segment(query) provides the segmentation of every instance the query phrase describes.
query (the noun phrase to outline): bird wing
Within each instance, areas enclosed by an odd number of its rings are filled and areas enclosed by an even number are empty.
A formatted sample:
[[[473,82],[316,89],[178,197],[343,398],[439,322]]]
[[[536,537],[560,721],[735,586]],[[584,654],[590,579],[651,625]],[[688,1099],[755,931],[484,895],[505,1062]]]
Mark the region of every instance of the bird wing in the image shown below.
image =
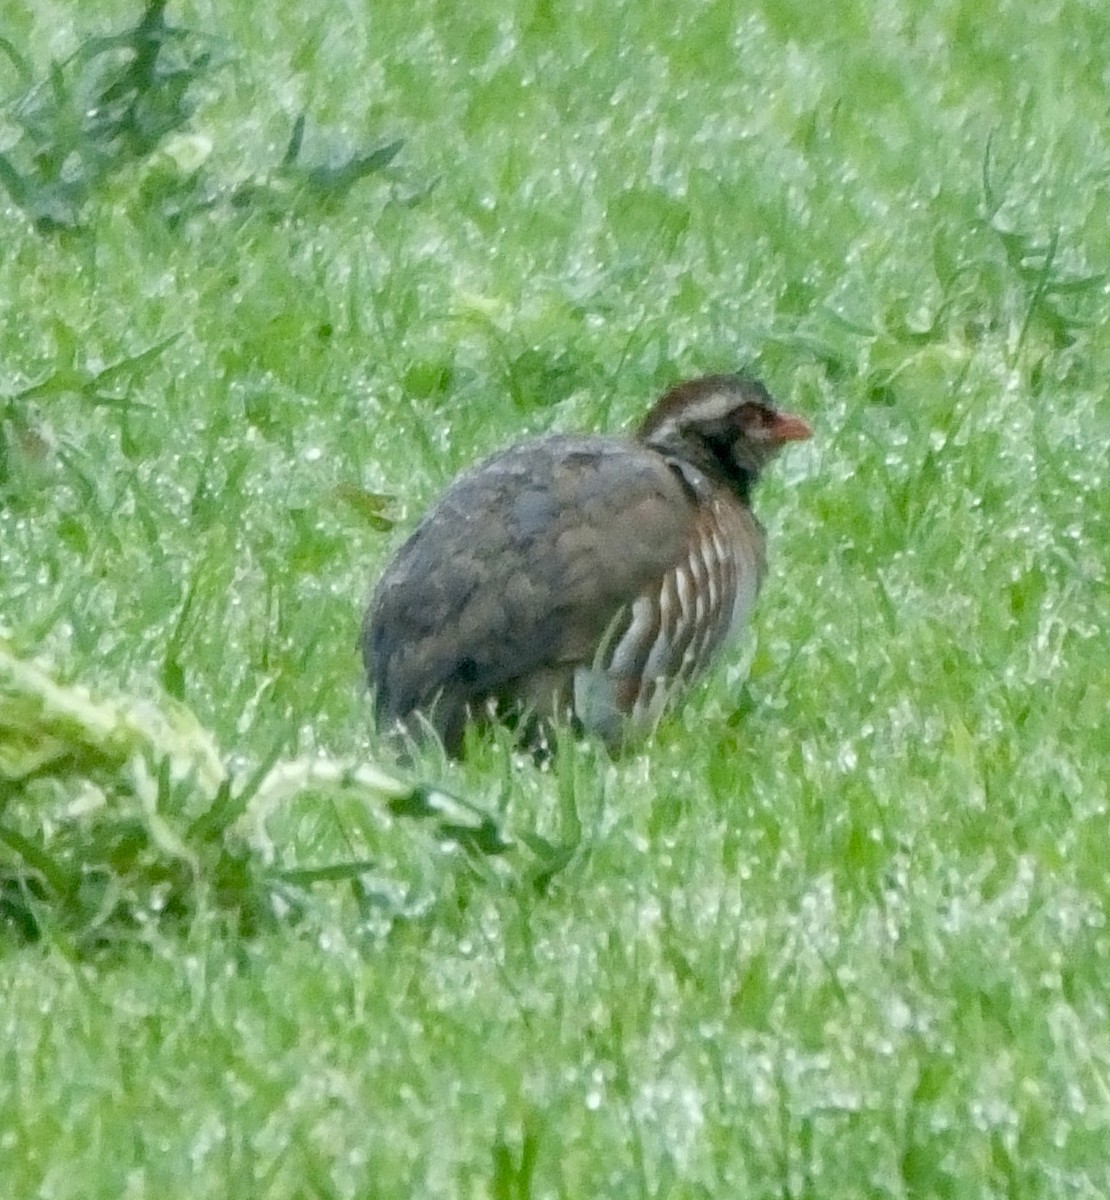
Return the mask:
[[[463,475],[449,488],[398,553],[379,584],[364,630],[364,655],[376,686],[379,715],[384,719],[403,717],[445,696],[462,703],[479,702],[513,681],[552,667],[591,661],[611,622],[629,600],[660,579],[684,555],[697,512],[689,484],[656,453],[635,444],[603,438],[553,436],[512,448]]]

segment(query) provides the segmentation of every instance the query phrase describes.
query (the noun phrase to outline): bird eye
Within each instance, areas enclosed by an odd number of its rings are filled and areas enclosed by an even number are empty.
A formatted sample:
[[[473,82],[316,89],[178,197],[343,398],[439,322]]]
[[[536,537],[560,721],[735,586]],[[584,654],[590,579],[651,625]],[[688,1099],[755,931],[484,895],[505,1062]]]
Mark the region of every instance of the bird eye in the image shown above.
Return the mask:
[[[772,421],[772,415],[764,406],[756,404],[747,404],[739,412],[739,424],[741,429],[750,434],[760,432],[770,428]]]

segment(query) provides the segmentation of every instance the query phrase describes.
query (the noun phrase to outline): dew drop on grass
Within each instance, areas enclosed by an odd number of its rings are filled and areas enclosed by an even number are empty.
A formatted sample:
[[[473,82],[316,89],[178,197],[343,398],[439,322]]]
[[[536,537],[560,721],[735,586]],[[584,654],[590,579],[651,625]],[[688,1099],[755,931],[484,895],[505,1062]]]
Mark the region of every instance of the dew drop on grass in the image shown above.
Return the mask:
[[[849,773],[855,770],[858,764],[858,757],[854,746],[847,742],[842,744],[838,751],[837,758],[837,764],[842,773]]]
[[[889,1001],[887,1005],[887,1020],[890,1027],[897,1032],[904,1032],[913,1026],[913,1013],[909,1006],[900,997],[894,996]]]

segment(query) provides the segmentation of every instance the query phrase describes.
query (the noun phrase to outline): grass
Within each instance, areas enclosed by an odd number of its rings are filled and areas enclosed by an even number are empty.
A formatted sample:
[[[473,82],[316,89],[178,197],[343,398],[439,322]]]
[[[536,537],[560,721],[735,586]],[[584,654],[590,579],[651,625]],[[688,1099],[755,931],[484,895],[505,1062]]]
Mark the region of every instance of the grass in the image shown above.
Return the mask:
[[[369,816],[362,797],[296,787],[267,828],[281,856],[300,867],[371,858],[356,887],[306,886],[297,912],[247,935],[205,889],[176,924],[150,915],[98,951],[46,909],[38,942],[0,941],[0,1173],[9,1196],[209,1196],[1102,1197],[1110,1190],[1106,817],[1110,772],[1106,464],[1110,435],[1110,145],[1106,136],[1103,5],[1065,0],[1043,17],[1016,3],[843,0],[837,4],[560,5],[222,6],[181,0],[166,20],[196,33],[195,76],[161,139],[102,160],[47,227],[13,195],[0,210],[0,620],[6,645],[65,685],[187,711],[241,779],[275,761],[378,760],[354,647],[361,603],[395,541],[456,469],[531,430],[624,427],[675,377],[747,364],[818,430],[760,489],[774,560],[750,642],[645,749],[612,764],[586,747],[542,773],[489,742],[461,768],[427,757],[418,772],[496,818],[515,845],[489,858],[414,824]],[[97,36],[135,26],[136,5],[13,3],[3,33],[22,61],[0,55],[0,93],[18,97]],[[25,130],[8,104],[0,145],[30,173]],[[6,783],[0,817],[35,832],[26,791]],[[51,791],[47,833],[88,786],[73,776]],[[128,795],[135,779],[108,771],[96,786]],[[342,172],[403,140],[360,178]],[[66,106],[69,139],[92,136]]]

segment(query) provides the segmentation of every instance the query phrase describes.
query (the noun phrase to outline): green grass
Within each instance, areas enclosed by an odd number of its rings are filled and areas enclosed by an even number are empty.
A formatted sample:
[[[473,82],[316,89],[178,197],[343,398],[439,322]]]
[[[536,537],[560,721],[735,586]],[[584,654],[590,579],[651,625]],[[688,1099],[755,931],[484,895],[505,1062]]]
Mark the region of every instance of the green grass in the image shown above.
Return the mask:
[[[318,884],[299,915],[245,938],[204,895],[184,923],[150,921],[93,954],[46,913],[41,941],[0,940],[0,1175],[6,1196],[368,1197],[1103,1197],[1110,1192],[1110,1061],[1107,818],[1110,771],[1110,513],[1105,486],[1110,434],[1110,158],[1104,79],[1110,17],[1099,0],[1061,0],[1051,10],[970,0],[601,6],[584,3],[227,6],[181,0],[168,19],[209,36],[212,62],[189,94],[196,109],[171,139],[99,176],[74,227],[40,232],[12,201],[0,207],[0,637],[68,682],[187,706],[243,774],[281,756],[378,757],[354,646],[364,597],[395,542],[454,471],[528,431],[625,427],[676,377],[748,365],[818,432],[774,471],[757,497],[774,556],[750,644],[645,748],[613,764],[586,747],[542,773],[491,742],[460,768],[426,757],[420,771],[498,818],[516,845],[497,859],[473,855],[419,827],[368,820],[357,802],[302,793],[275,819],[283,853],[307,866],[365,852],[376,865],[360,896]],[[39,79],[91,37],[135,23],[136,5],[13,0],[1,31]],[[280,169],[302,111],[305,164],[334,164],[404,138],[392,164],[333,196]],[[0,93],[21,91],[18,69],[0,55]],[[365,493],[388,494],[392,533]],[[0,816],[12,820],[20,795],[3,791]]]

